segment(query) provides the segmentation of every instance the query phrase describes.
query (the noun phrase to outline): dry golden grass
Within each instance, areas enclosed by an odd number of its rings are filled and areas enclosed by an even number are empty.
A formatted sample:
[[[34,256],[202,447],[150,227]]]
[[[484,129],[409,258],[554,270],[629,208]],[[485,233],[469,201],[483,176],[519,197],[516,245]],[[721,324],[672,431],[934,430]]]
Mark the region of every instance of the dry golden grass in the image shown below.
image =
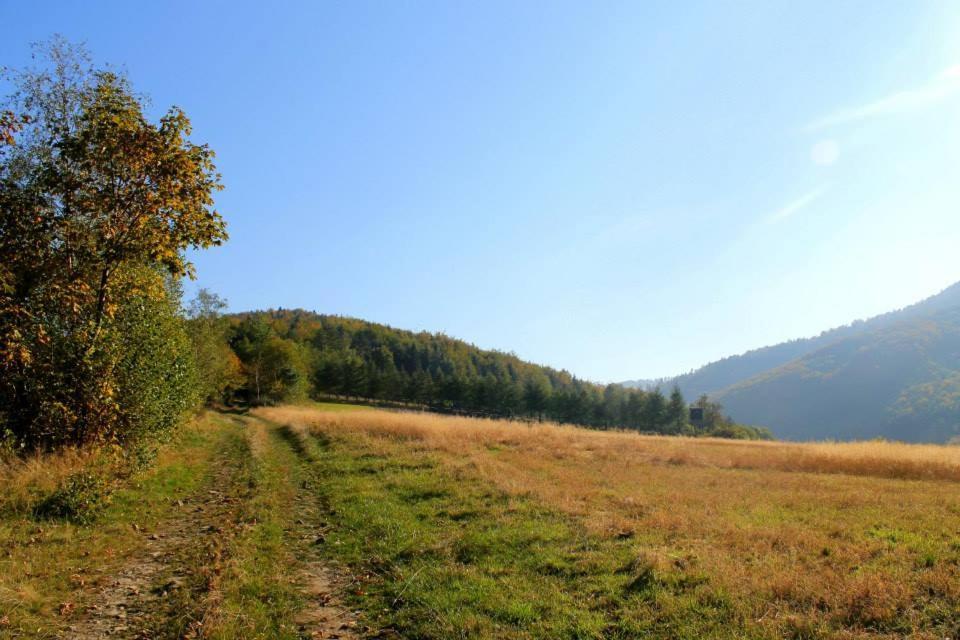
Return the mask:
[[[631,462],[665,463],[704,467],[843,474],[886,478],[960,481],[960,446],[910,444],[881,441],[838,443],[796,443],[654,436],[619,431],[603,432],[547,423],[537,424],[445,416],[434,414],[369,410],[323,414],[323,424],[329,428],[360,429],[368,433],[397,438],[423,440],[428,446],[452,452],[459,451],[463,444],[490,444],[515,447],[556,457],[629,457]],[[261,414],[275,421],[298,422],[317,420],[317,409],[302,407],[262,408]]]
[[[597,535],[632,535],[644,557],[662,570],[701,573],[733,600],[747,623],[765,629],[774,637],[794,628],[796,637],[821,637],[812,630],[829,628],[833,637],[902,637],[909,628],[914,637],[936,637],[918,632],[932,616],[960,621],[960,448],[879,442],[798,444],[661,437],[563,427],[383,411],[327,412],[304,406],[258,409],[264,418],[342,438],[362,439],[366,445],[387,455],[399,445],[434,452],[456,476],[478,478],[510,494],[531,496],[580,520]]]

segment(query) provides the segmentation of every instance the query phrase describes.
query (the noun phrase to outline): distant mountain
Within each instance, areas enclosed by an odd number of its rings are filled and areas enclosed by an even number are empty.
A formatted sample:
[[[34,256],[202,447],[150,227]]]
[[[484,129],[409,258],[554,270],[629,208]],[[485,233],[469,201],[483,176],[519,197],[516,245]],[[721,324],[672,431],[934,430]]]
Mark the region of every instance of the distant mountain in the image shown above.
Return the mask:
[[[825,332],[817,336],[759,349],[712,363],[674,380],[689,399],[706,393],[720,401],[736,421],[769,426],[777,437],[796,439],[828,438],[847,439],[879,436],[910,441],[944,441],[960,434],[960,282],[938,294],[906,308]]]

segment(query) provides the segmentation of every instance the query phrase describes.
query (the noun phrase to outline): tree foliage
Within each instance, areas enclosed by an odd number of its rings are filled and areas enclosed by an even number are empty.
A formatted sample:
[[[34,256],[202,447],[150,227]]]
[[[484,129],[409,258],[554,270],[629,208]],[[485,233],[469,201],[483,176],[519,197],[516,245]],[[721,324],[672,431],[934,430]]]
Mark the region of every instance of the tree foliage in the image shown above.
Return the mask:
[[[226,301],[207,289],[203,288],[199,290],[187,309],[187,330],[193,346],[197,373],[197,393],[207,404],[228,401],[233,394],[244,382],[240,361],[228,344],[229,321],[222,314],[227,305]]]
[[[193,272],[184,251],[218,244],[226,238],[224,221],[213,208],[213,194],[221,188],[210,148],[190,142],[190,121],[175,107],[154,124],[145,117],[143,103],[123,76],[93,67],[83,50],[57,39],[43,50],[46,66],[22,71],[11,78],[17,90],[5,104],[3,126],[11,144],[0,145],[0,402],[5,429],[21,442],[34,445],[126,438],[135,423],[149,430],[170,424],[187,402],[181,392],[188,388],[193,365],[179,312],[179,290],[169,283]]]

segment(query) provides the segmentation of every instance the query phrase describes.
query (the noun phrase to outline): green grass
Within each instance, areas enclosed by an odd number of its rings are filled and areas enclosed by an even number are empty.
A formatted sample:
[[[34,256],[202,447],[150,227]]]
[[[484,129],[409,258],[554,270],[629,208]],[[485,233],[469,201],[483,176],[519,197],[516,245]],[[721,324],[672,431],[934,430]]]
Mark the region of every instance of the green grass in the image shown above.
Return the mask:
[[[276,428],[265,429],[263,423],[251,422],[248,428],[261,430],[250,437],[260,440],[260,448],[250,481],[254,491],[244,513],[247,525],[235,541],[222,581],[222,602],[206,637],[227,639],[238,638],[269,638],[299,640],[299,636],[291,614],[304,606],[291,572],[298,565],[290,537],[291,524],[297,516],[296,499],[299,487],[303,481],[305,469],[295,452],[285,443]]]
[[[587,534],[576,520],[543,507],[531,498],[505,496],[463,473],[456,474],[422,451],[396,445],[388,455],[373,454],[358,439],[317,439],[312,453],[322,474],[322,488],[335,529],[324,544],[328,556],[348,565],[366,582],[361,590],[351,595],[353,605],[365,611],[370,626],[395,629],[405,638],[528,638],[745,637],[724,594],[711,587],[704,576],[677,566],[665,566],[642,555],[634,541],[603,539]]]

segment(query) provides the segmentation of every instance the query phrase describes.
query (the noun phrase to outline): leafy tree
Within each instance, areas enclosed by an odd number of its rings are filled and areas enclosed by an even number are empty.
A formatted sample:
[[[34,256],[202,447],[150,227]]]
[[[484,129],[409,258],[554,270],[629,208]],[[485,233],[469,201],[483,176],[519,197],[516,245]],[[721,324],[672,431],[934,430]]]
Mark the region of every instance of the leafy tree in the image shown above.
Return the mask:
[[[222,312],[227,306],[226,301],[205,288],[199,290],[187,309],[187,331],[192,341],[197,369],[197,381],[200,397],[207,402],[223,401],[229,398],[231,391],[242,384],[241,364],[228,343],[229,322],[222,316]]]
[[[3,144],[0,166],[0,405],[8,408],[5,427],[24,443],[84,442],[112,437],[122,439],[131,420],[118,398],[125,345],[118,327],[127,326],[125,316],[150,309],[171,319],[177,308],[166,304],[172,294],[157,278],[160,273],[175,279],[193,273],[184,251],[218,244],[226,238],[224,221],[213,208],[213,194],[221,188],[210,148],[190,142],[190,124],[185,114],[174,107],[155,125],[144,116],[143,104],[124,77],[92,68],[83,50],[55,40],[45,51],[47,65],[12,77],[17,90],[1,111],[22,114],[14,145]]]
[[[703,410],[703,429],[708,432],[714,431],[733,422],[723,414],[723,408],[721,404],[709,400],[708,395],[702,394],[694,405]]]
[[[266,374],[267,362],[267,344],[271,334],[271,329],[264,319],[258,316],[251,316],[244,319],[234,330],[230,341],[230,345],[240,360],[248,381],[247,385],[253,402],[257,404],[262,404],[264,400],[265,385],[268,378]]]
[[[25,116],[18,117],[14,112],[7,110],[0,113],[0,147],[7,146],[13,146],[15,143],[15,136],[25,125],[29,123],[29,117]]]
[[[295,341],[272,335],[266,341],[262,352],[261,369],[262,380],[267,381],[266,394],[270,401],[275,402],[302,399],[306,394],[308,378],[302,352],[299,345]]]

